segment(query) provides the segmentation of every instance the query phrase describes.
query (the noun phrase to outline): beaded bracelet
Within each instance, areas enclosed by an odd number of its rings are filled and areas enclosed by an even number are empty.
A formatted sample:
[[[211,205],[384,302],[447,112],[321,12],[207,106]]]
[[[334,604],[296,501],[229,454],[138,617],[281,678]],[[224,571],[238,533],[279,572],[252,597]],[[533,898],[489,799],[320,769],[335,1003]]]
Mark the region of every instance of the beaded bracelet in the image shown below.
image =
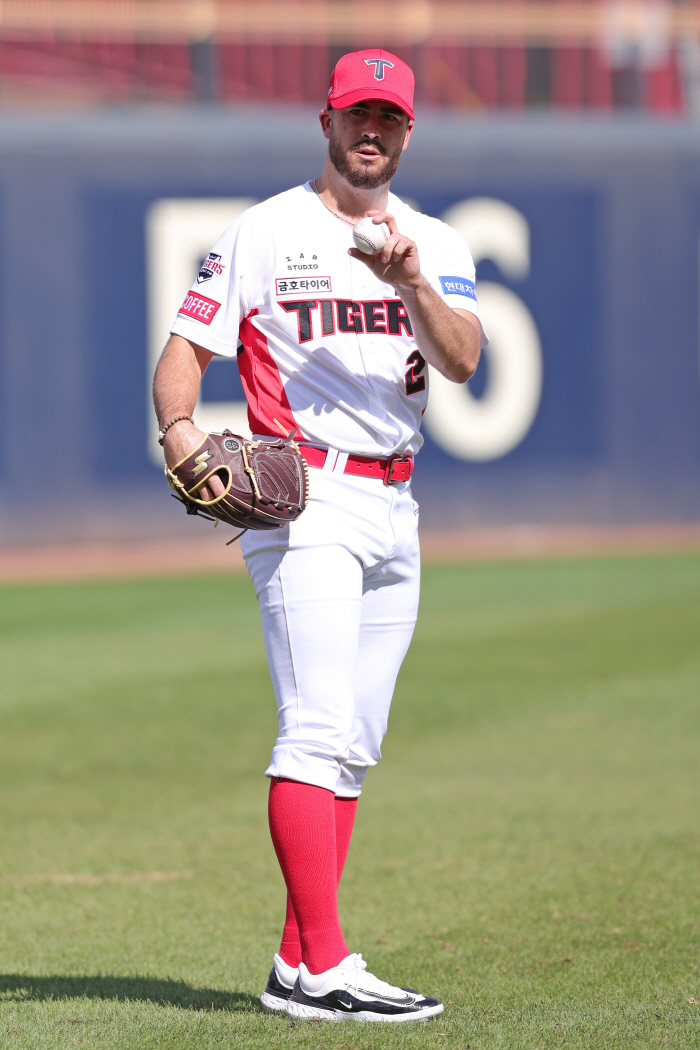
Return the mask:
[[[158,441],[159,445],[163,446],[165,436],[168,430],[176,423],[183,420],[188,420],[194,424],[194,421],[190,415],[181,415],[171,420],[160,429],[158,436]]]

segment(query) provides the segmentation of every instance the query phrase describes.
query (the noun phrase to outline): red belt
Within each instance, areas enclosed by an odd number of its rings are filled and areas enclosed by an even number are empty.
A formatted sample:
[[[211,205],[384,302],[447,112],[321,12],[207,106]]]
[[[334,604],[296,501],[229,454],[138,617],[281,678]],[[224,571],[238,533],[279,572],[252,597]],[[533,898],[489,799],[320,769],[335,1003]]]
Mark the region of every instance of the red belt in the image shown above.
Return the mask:
[[[354,455],[349,455],[343,473],[348,474],[380,479],[387,485],[408,481],[413,471],[413,456],[402,457],[397,455],[383,459]],[[323,467],[327,458],[328,450],[311,446],[301,446],[300,449],[308,464],[315,467]]]

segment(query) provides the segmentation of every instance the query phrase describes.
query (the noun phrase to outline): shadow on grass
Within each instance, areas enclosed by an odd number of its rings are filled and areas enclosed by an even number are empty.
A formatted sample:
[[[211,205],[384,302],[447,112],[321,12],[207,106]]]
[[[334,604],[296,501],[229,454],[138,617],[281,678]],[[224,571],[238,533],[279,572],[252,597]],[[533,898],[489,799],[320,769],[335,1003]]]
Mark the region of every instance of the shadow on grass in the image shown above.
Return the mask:
[[[184,982],[144,977],[96,976],[34,976],[14,974],[0,974],[0,1000],[21,1001],[54,1000],[82,998],[127,1001],[147,1001],[163,1006],[169,1005],[191,1010],[250,1012],[264,1012],[258,996],[243,992],[229,992],[215,989],[194,987]]]

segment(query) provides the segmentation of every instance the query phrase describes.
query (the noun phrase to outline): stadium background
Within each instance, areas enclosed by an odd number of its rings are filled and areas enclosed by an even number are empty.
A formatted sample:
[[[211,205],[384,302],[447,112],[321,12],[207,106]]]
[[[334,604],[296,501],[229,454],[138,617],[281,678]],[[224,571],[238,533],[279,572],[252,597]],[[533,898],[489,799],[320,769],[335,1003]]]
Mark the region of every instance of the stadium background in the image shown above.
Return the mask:
[[[699,466],[700,6],[696,1],[342,0],[1,0],[0,9],[0,809],[0,1043],[23,1050],[186,1050],[446,1046],[458,1050],[628,1050],[663,1045],[696,1050],[700,1005],[697,936],[700,547]],[[424,562],[419,623],[400,676],[382,761],[368,782],[339,896],[344,930],[376,973],[440,995],[447,1009],[438,1026],[293,1026],[260,1010],[259,998],[284,913],[284,887],[266,829],[266,768],[276,712],[254,596],[235,545],[173,504],[161,476],[148,393],[153,363],[192,275],[224,224],[251,202],[316,174],[324,153],[316,118],[332,64],[342,51],[379,43],[409,59],[417,72],[418,124],[395,186],[405,198],[463,231],[478,259],[479,295],[493,343],[467,389],[434,382],[416,474]],[[196,414],[204,425],[242,420],[236,364],[213,363]]]
[[[417,69],[419,115],[416,135],[395,183],[396,192],[461,229],[477,255],[480,292],[492,344],[470,386],[460,391],[435,382],[414,482],[428,528],[581,524],[696,523],[700,512],[700,377],[698,344],[700,209],[700,143],[696,130],[698,73],[695,5],[575,4],[528,5],[379,3],[252,4],[163,2],[76,4],[53,2],[2,5],[0,53],[0,257],[3,277],[0,292],[0,475],[8,500],[0,517],[4,544],[192,534],[165,493],[155,453],[147,383],[174,310],[217,231],[246,205],[314,175],[324,155],[316,117],[331,65],[346,46],[362,46],[376,31]],[[209,426],[242,419],[236,365],[217,363],[206,377],[198,417]]]

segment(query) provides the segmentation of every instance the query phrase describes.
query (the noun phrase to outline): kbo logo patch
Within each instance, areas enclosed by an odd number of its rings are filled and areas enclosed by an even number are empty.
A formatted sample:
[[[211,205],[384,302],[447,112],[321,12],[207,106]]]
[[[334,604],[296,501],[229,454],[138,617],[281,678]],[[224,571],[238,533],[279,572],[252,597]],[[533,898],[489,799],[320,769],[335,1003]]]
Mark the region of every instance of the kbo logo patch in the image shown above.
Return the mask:
[[[211,252],[203,262],[199,271],[196,283],[201,284],[211,279],[216,275],[222,275],[226,266],[221,261],[221,255]]]

